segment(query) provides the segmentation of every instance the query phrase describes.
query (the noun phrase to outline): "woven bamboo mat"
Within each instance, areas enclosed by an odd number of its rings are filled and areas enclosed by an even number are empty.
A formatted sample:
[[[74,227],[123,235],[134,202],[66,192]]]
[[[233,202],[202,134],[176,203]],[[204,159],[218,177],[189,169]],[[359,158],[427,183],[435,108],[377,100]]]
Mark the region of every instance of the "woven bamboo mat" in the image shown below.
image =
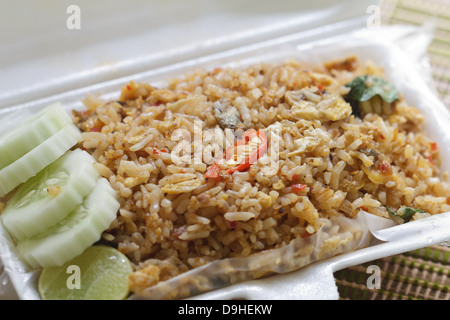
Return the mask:
[[[428,54],[436,87],[444,103],[450,108],[450,0],[385,0],[381,2],[381,22],[385,24],[395,24],[397,23],[419,25],[429,21],[435,21],[436,23],[434,38],[428,49]]]
[[[414,251],[369,262],[362,265],[355,266],[336,272],[335,277],[341,300],[401,300],[406,299],[429,300],[450,300],[450,247],[436,245]],[[428,53],[432,70],[433,79],[443,102],[450,108],[450,0],[386,0],[381,2],[382,24],[393,24],[397,23],[418,25],[433,19],[436,23],[435,36],[428,49]],[[373,273],[373,266],[378,267],[380,277],[379,288],[370,289],[375,283],[371,277]]]
[[[450,248],[436,245],[398,255],[393,256],[373,261],[336,272],[335,277],[341,299],[350,300],[402,300],[406,299],[411,300],[450,300]],[[371,288],[375,282],[370,278],[373,273],[369,267],[377,266],[380,271],[380,284],[379,288]]]

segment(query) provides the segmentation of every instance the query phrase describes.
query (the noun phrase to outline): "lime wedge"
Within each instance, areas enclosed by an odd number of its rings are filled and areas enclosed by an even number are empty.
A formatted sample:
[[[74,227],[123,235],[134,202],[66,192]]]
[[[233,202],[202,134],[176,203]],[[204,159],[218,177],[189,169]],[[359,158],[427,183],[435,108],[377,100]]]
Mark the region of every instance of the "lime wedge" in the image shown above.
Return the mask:
[[[60,267],[47,267],[42,269],[38,282],[38,290],[42,300],[123,300],[129,295],[128,280],[128,276],[132,271],[132,267],[130,262],[126,256],[114,248],[100,245],[96,245],[88,248],[80,255],[69,261]]]

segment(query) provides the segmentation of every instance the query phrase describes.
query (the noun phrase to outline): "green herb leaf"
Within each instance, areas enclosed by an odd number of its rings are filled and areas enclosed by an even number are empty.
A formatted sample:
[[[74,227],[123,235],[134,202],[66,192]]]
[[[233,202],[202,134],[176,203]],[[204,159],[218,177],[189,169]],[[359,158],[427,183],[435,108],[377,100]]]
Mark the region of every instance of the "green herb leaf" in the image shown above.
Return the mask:
[[[395,101],[399,98],[397,89],[390,83],[384,79],[376,76],[371,76],[373,77],[368,77],[366,81],[366,86],[369,81],[371,86],[365,89],[360,101],[366,101],[370,99],[376,95],[379,95],[385,102],[391,103]]]
[[[344,98],[352,107],[354,115],[361,117],[361,111],[359,105],[359,101],[366,101],[377,95],[379,95],[385,102],[391,103],[399,99],[399,95],[397,89],[390,83],[381,77],[375,76],[363,75],[365,76],[359,76],[354,79],[350,82],[344,86],[351,88],[348,94]]]
[[[386,206],[386,208],[392,219],[398,223],[404,223],[409,222],[416,212],[424,213],[426,212],[419,208],[417,209],[411,208],[406,206],[402,208],[402,210],[401,214],[398,212],[393,211],[393,210]]]
[[[386,205],[386,208],[392,220],[393,220],[397,223],[400,224],[404,223],[404,220],[399,217],[397,213],[388,207]]]
[[[405,207],[401,216],[400,216],[404,221],[405,222],[409,222],[413,216],[417,211],[414,209],[409,207]]]
[[[347,95],[346,94],[345,100],[354,101],[361,101],[361,99],[366,89],[366,86],[365,81],[367,80],[368,76],[369,75],[364,75],[366,76],[361,76],[357,77],[353,80],[345,85],[346,87],[350,87],[351,89]]]

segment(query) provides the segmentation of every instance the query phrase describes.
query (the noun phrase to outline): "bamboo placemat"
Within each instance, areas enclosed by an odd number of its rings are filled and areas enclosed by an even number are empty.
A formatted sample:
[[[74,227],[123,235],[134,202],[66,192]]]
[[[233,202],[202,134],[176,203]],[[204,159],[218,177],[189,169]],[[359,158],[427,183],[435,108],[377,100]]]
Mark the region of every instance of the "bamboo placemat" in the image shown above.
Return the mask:
[[[436,245],[373,261],[336,272],[335,277],[341,299],[360,300],[401,300],[405,299],[424,300],[450,300],[450,248]],[[380,284],[379,289],[375,288],[371,289],[370,285],[374,283],[369,277],[374,273],[369,270],[369,266],[377,266],[380,271]]]
[[[430,61],[431,69],[435,85],[444,103],[450,108],[450,0],[385,0],[380,3],[381,11],[381,22],[384,24],[397,24],[395,23],[420,25],[428,21],[433,21],[437,24],[434,33],[434,38],[428,49],[428,54]]]
[[[373,261],[336,272],[335,277],[341,300],[394,300],[407,299],[430,300],[450,300],[450,247],[435,245],[410,252]],[[386,0],[381,2],[381,22],[385,24],[393,24],[397,23],[418,25],[431,20],[436,21],[436,28],[434,38],[428,49],[428,53],[434,82],[443,102],[450,108],[450,0]],[[372,266],[378,267],[380,272],[380,284],[379,289],[369,289],[374,284]]]

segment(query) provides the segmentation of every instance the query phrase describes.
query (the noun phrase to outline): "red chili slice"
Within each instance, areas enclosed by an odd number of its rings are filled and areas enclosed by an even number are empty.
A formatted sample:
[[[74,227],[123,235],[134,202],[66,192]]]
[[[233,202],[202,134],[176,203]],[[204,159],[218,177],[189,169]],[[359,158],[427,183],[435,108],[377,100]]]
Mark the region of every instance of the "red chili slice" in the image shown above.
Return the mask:
[[[267,150],[267,137],[263,131],[255,131],[253,128],[247,135],[247,131],[241,140],[240,139],[241,144],[251,142],[255,137],[255,136],[259,138],[261,142],[260,143],[258,149],[252,153],[246,158],[244,162],[235,167],[228,170],[230,174],[236,171],[243,171],[249,167],[259,159],[263,155],[264,155]],[[243,143],[242,141],[245,140]],[[239,146],[239,141],[238,144]]]
[[[434,151],[438,150],[438,146],[436,142],[431,142],[430,144],[432,152],[433,151]]]
[[[219,165],[216,163],[214,163],[207,171],[204,176],[206,178],[219,179],[220,177],[218,173],[219,173],[220,169]]]
[[[258,148],[246,157],[244,161],[231,168],[226,171],[230,174],[236,171],[243,171],[248,168],[260,158],[267,150],[267,138],[265,132],[258,130],[252,129],[245,132],[241,139],[236,143],[234,147],[228,148],[222,161],[230,161],[234,157],[238,159],[240,155],[235,153],[243,149],[239,147],[248,145],[255,137],[259,138]],[[212,178],[216,179],[220,178],[219,173],[221,168],[217,160],[216,163],[211,166],[205,174],[205,178]]]
[[[298,193],[299,192],[308,186],[304,184],[293,184],[291,187],[294,192],[294,193]]]

